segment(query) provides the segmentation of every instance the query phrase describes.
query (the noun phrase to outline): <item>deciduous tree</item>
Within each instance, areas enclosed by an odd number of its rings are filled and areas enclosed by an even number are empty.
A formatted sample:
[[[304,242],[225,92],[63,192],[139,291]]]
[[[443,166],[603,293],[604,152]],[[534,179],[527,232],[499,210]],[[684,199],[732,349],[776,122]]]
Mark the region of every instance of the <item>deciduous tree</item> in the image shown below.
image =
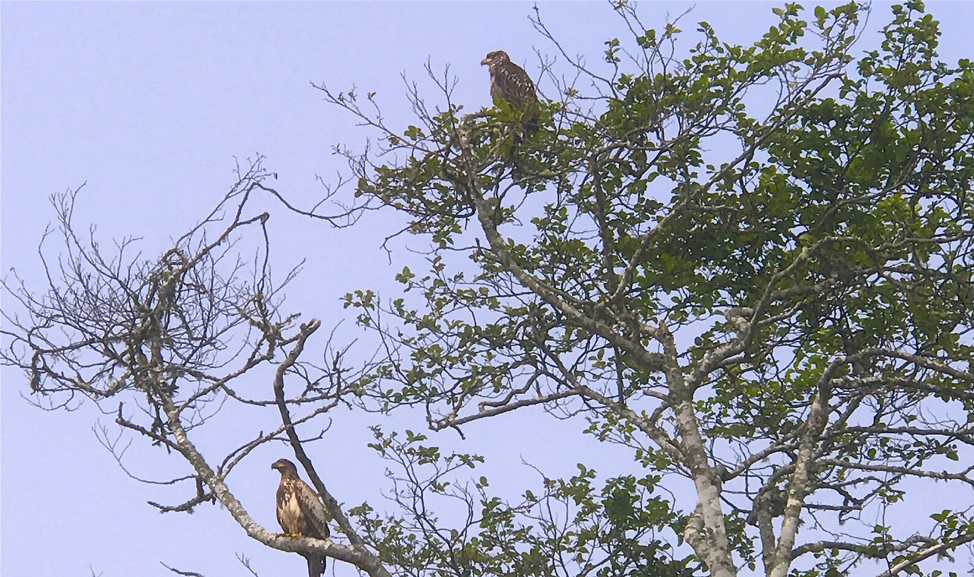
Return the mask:
[[[117,424],[185,457],[194,468],[195,495],[173,511],[218,499],[251,537],[280,550],[325,554],[374,575],[734,575],[759,571],[769,576],[914,573],[974,540],[966,501],[946,510],[926,508],[916,492],[943,485],[972,486],[974,271],[974,154],[974,65],[937,60],[937,23],[916,0],[894,7],[881,46],[863,53],[856,44],[865,8],[852,4],[805,13],[794,3],[774,10],[781,20],[750,47],[721,43],[710,25],[699,23],[695,45],[684,54],[679,22],[652,30],[625,1],[615,7],[631,35],[610,40],[599,65],[571,58],[537,16],[536,26],[563,58],[544,62],[538,131],[519,130],[517,111],[503,106],[463,115],[447,77],[438,79],[445,103],[433,109],[414,87],[409,94],[419,122],[402,130],[386,125],[373,97],[318,88],[378,134],[379,147],[362,153],[339,147],[353,168],[356,201],[339,215],[302,209],[270,184],[259,165],[245,172],[217,210],[155,262],[103,257],[97,245],[76,237],[70,196],[59,206],[68,266],[50,268],[51,291],[40,295],[7,280],[26,317],[6,316],[4,361],[24,368],[33,394],[60,400],[80,393],[99,401],[137,397],[143,413],[118,408]],[[303,349],[317,336],[318,321],[299,324],[279,308],[284,283],[273,287],[266,264],[233,264],[234,240],[262,227],[268,216],[249,212],[252,194],[276,196],[289,210],[344,226],[370,210],[396,211],[409,220],[405,229],[387,233],[430,245],[427,271],[401,270],[402,295],[349,294],[343,303],[380,341],[383,354],[351,371],[341,349],[322,367],[307,361]],[[527,486],[518,500],[493,494],[478,456],[440,450],[445,434],[469,433],[469,424],[529,410],[578,421],[580,431],[629,449],[633,458],[603,477],[582,463],[576,476]],[[319,479],[296,431],[341,402],[365,411],[412,414],[430,433],[376,430],[372,448],[389,461],[397,510],[383,511],[376,502],[344,510]],[[260,443],[286,437],[342,534],[335,542],[276,536],[253,521],[223,480]],[[282,425],[221,457],[202,454],[191,441],[212,406],[226,401],[278,410]],[[910,527],[875,523],[882,511],[904,505],[923,512]],[[264,367],[273,369],[264,388],[236,384]],[[436,503],[461,503],[460,520],[439,516]],[[285,397],[284,381],[301,383],[299,396]],[[694,497],[690,508],[679,505],[676,493]]]

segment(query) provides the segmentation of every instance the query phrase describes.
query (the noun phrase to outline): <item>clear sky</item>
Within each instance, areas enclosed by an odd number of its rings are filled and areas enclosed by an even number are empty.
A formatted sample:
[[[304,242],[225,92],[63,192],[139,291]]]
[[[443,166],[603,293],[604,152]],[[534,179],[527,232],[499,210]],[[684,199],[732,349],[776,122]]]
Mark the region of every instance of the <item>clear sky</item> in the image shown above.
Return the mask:
[[[13,267],[35,288],[41,288],[36,249],[44,227],[54,217],[47,196],[87,183],[75,218],[83,229],[94,222],[103,241],[129,235],[145,237],[143,248],[151,256],[200,218],[233,183],[234,160],[266,155],[266,167],[279,175],[278,188],[299,201],[314,201],[321,193],[315,175],[330,181],[343,166],[330,150],[338,142],[360,145],[366,136],[345,113],[324,103],[311,82],[375,93],[393,127],[410,123],[401,73],[437,99],[422,69],[428,58],[435,71],[448,64],[459,81],[454,98],[470,111],[489,104],[488,74],[479,62],[489,50],[504,49],[536,77],[539,65],[534,50],[554,55],[555,49],[530,27],[528,3],[4,3],[0,4],[0,174],[3,272]],[[27,404],[23,376],[3,367],[0,391],[0,508],[0,572],[5,577],[171,575],[159,562],[212,577],[247,574],[234,554],[249,556],[261,577],[302,574],[304,561],[297,556],[269,550],[250,540],[219,506],[202,506],[194,515],[157,513],[145,501],[182,502],[186,494],[130,480],[90,430],[96,421],[111,425],[113,406],[82,405],[76,412],[46,413]],[[383,216],[348,230],[336,231],[277,211],[271,221],[279,270],[308,258],[303,275],[289,293],[289,305],[332,326],[345,317],[337,298],[355,288],[393,289],[391,280],[409,254],[400,249],[391,266],[380,246]],[[458,449],[495,455],[496,475],[512,484],[533,473],[521,465],[521,456],[551,475],[571,475],[578,460],[623,472],[630,457],[572,434],[572,443],[559,443],[559,433],[579,431],[580,426],[546,419],[505,420],[506,431],[476,426]],[[365,446],[375,416],[341,412],[327,438],[311,450],[337,499],[353,505],[365,500],[382,508],[383,466]],[[541,4],[541,14],[569,52],[599,59],[605,39],[626,33],[607,3]],[[774,20],[771,3],[699,2],[683,25],[689,45],[695,20],[710,21],[724,42],[752,42]],[[231,479],[231,486],[258,521],[274,531],[273,495],[279,476],[268,467],[285,449],[273,447],[257,455]],[[974,56],[970,37],[974,3],[930,3],[927,9],[942,21],[941,55],[948,61]],[[174,460],[135,446],[126,463],[135,474],[161,479]],[[646,2],[641,7],[645,23],[656,28],[691,5]],[[423,429],[423,415],[406,416],[386,427]],[[875,4],[871,29],[888,20],[888,5]],[[864,38],[862,48],[876,45],[874,35]],[[337,575],[353,575],[349,567],[337,566]]]

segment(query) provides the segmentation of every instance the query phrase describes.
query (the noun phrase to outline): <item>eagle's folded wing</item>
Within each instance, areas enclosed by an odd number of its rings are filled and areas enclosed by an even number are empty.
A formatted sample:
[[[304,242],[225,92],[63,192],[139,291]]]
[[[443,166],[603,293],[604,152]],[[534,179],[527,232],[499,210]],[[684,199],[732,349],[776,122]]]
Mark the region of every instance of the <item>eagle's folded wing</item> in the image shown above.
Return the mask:
[[[528,102],[537,100],[535,86],[527,73],[517,65],[508,61],[499,64],[493,70],[491,90],[492,98],[508,102],[519,107]]]
[[[326,538],[330,536],[330,531],[328,525],[328,517],[322,504],[317,495],[307,484],[298,479],[295,488],[295,495],[303,515],[305,516],[307,525],[314,528],[318,534],[313,536],[320,538]]]

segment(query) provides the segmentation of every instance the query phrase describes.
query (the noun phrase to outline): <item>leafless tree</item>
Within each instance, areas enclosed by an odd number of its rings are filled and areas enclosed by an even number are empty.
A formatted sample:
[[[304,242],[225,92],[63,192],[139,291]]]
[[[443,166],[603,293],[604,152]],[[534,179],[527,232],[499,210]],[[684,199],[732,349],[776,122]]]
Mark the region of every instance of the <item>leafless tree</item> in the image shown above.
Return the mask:
[[[189,512],[203,503],[219,501],[252,539],[282,551],[323,554],[350,563],[372,576],[389,575],[376,556],[368,549],[317,474],[302,445],[317,438],[299,439],[296,426],[316,424],[355,390],[358,371],[346,367],[343,351],[324,344],[326,364],[307,361],[306,346],[321,327],[317,318],[298,323],[298,315],[281,313],[281,290],[296,276],[296,268],[275,285],[269,262],[271,244],[266,225],[269,215],[251,210],[254,193],[269,176],[259,159],[237,173],[239,178],[215,209],[155,260],[137,253],[138,238],[127,238],[108,251],[99,243],[93,227],[84,236],[72,219],[79,189],[52,197],[58,225],[45,233],[41,253],[48,286],[45,292],[31,291],[13,272],[2,285],[19,307],[5,307],[2,361],[25,371],[35,403],[50,410],[72,406],[81,395],[102,407],[115,402],[115,424],[180,457],[192,467],[193,475],[174,478],[164,483],[188,486],[187,500],[177,504],[149,503],[164,512]],[[284,536],[259,525],[233,494],[225,479],[257,447],[275,441],[289,442],[344,537],[337,541]],[[194,432],[229,404],[265,407],[280,414],[280,426],[260,434],[223,455],[204,455],[193,442]],[[56,234],[63,253],[52,262],[43,250]],[[101,430],[102,441],[121,460],[120,450],[106,429]],[[286,396],[285,383],[298,393]]]

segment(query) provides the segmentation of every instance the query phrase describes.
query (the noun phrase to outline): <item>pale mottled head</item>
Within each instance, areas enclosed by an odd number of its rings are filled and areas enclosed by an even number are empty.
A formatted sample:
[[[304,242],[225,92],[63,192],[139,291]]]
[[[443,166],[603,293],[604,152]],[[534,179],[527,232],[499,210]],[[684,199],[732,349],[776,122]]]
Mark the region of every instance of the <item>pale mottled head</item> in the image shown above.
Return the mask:
[[[282,458],[274,462],[271,466],[271,468],[277,470],[285,477],[298,477],[296,466],[291,461]]]
[[[511,61],[507,53],[501,50],[497,50],[488,53],[482,62],[482,65],[487,65],[488,67],[492,67],[497,64]]]

